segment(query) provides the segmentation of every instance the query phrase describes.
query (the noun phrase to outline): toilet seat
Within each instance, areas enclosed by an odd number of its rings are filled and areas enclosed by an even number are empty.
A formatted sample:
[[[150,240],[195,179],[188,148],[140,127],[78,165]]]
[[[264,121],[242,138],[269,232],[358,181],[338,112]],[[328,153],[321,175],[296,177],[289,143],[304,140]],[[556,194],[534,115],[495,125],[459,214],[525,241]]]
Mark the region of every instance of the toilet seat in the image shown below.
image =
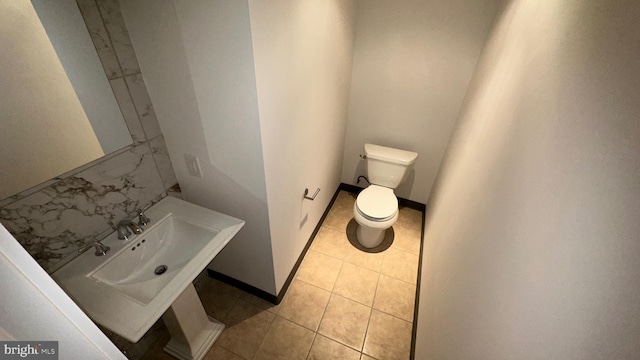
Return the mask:
[[[385,222],[397,216],[398,210],[398,204],[397,199],[392,189],[376,185],[370,185],[357,196],[356,203],[356,209],[359,215],[370,221],[379,222]]]

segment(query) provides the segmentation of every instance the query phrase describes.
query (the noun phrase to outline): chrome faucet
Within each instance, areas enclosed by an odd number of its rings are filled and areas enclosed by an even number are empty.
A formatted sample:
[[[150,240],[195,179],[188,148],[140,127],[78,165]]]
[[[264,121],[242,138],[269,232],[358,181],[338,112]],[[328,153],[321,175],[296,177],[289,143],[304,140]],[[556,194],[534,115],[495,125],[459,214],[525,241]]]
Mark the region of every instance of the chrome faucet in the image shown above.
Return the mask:
[[[128,238],[132,233],[139,234],[143,232],[143,228],[132,221],[128,220],[123,220],[118,223],[117,227],[118,239],[123,240],[128,240]]]
[[[95,256],[102,256],[106,255],[109,251],[111,247],[103,245],[100,241],[96,241],[92,243],[84,246],[78,250],[78,253],[81,253],[93,246],[95,247]]]

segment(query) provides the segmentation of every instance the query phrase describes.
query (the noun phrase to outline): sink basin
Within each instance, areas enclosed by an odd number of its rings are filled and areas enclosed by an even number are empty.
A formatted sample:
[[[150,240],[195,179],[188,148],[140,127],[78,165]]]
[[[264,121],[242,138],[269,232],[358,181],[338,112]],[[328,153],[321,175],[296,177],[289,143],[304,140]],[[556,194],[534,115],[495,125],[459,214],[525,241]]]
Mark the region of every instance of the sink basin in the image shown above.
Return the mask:
[[[192,282],[245,224],[242,220],[171,197],[166,197],[145,212],[151,221],[142,233],[131,237],[128,241],[118,240],[115,232],[101,242],[112,249],[106,256],[97,257],[90,249],[52,274],[58,283],[93,320],[132,342],[137,342],[165,312],[173,311],[174,303],[187,292],[195,293],[195,299],[183,300],[185,309],[202,307],[193,288]]]
[[[144,232],[131,242],[129,247],[105,263],[89,276],[94,279],[108,285],[136,301],[146,305],[178,274],[180,270],[218,234],[219,230],[204,227],[174,215],[169,215],[159,221],[157,225]]]

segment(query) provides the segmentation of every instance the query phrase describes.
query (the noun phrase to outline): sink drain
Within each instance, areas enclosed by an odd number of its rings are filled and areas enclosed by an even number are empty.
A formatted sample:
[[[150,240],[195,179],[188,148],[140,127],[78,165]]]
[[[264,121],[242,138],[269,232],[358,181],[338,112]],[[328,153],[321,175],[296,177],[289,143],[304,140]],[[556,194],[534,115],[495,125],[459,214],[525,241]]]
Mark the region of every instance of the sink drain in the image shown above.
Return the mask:
[[[167,270],[167,266],[165,265],[161,265],[157,267],[156,267],[154,271],[154,272],[156,275],[160,275],[166,272]]]

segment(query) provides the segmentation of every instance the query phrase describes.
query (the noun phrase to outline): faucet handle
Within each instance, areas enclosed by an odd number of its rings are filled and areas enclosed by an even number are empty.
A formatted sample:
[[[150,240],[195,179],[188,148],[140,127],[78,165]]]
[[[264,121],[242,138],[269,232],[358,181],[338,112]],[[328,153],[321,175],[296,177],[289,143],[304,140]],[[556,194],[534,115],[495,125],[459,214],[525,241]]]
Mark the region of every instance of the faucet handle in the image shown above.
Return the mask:
[[[84,246],[77,251],[81,253],[85,251],[89,248],[93,246],[95,247],[95,251],[94,255],[97,256],[103,256],[107,254],[110,250],[110,247],[108,246],[103,245],[101,242],[96,240],[92,243]]]
[[[117,228],[117,238],[120,240],[128,240],[128,237],[132,235],[131,231],[129,231],[128,225],[128,221],[122,221],[118,223]]]
[[[138,225],[141,226],[147,226],[147,224],[151,221],[144,213],[144,211],[149,207],[144,207],[146,208],[140,209],[138,211]]]

